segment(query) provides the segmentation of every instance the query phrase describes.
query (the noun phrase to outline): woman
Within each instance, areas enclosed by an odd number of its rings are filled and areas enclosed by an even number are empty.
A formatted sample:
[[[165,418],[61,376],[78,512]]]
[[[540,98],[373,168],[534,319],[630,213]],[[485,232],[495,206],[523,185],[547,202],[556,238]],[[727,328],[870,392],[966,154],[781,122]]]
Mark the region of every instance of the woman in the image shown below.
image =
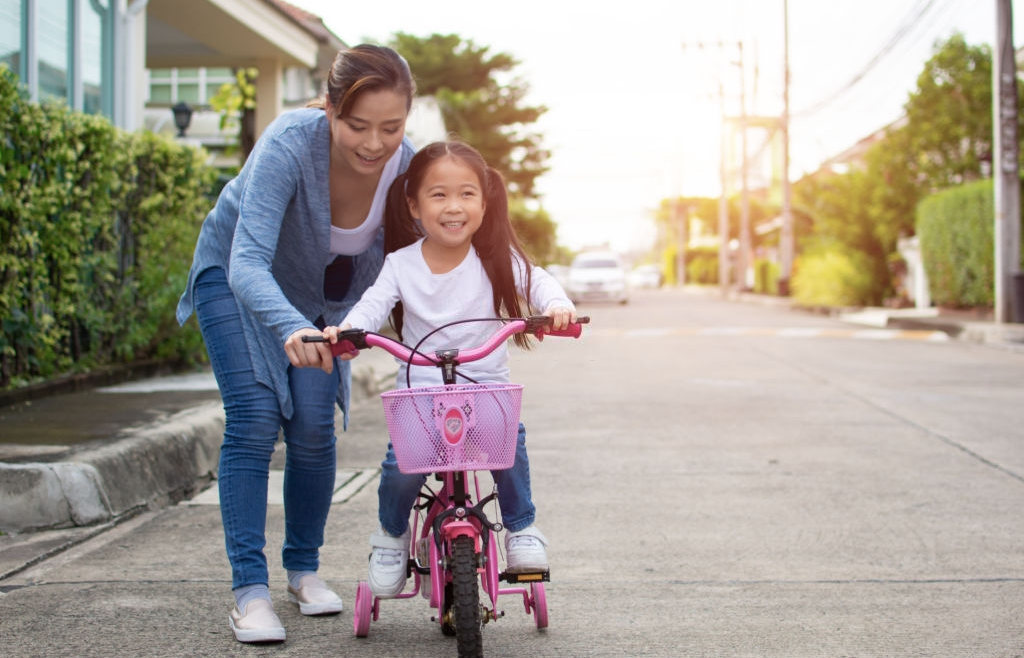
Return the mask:
[[[334,363],[327,345],[301,342],[302,335],[321,335],[323,327],[338,323],[377,275],[383,262],[383,209],[389,184],[408,167],[414,149],[403,133],[416,89],[407,64],[393,49],[363,44],[340,52],[333,64],[324,97],[305,108],[281,115],[261,135],[240,174],[226,186],[202,226],[187,286],[176,313],[181,324],[195,311],[224,404],[226,422],[218,473],[222,518],[236,604],[228,619],[239,642],[283,642],[286,633],[272,606],[264,547],[268,472],[279,431],[283,429],[287,455],[284,476],[285,537],[281,560],[288,573],[288,596],[306,616],[341,612],[342,600],[316,575],[333,488],[336,465],[334,418],[335,401],[347,415],[350,381],[349,363]]]

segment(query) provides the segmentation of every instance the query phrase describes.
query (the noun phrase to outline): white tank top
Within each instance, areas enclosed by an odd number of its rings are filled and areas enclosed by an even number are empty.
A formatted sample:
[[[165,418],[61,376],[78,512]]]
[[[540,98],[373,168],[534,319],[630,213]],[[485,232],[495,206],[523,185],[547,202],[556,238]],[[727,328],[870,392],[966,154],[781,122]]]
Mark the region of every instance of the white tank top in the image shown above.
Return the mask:
[[[401,149],[398,149],[386,164],[382,173],[367,217],[361,225],[352,229],[345,229],[331,226],[329,264],[338,255],[357,255],[366,251],[374,242],[377,232],[383,221],[383,214],[388,190],[396,177],[401,157]]]

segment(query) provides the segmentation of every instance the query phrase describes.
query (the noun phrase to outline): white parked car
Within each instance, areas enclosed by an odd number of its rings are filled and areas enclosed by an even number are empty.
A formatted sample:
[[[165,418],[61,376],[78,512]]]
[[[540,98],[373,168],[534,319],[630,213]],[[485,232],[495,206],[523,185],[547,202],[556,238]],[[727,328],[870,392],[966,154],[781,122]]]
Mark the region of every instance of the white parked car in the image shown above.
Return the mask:
[[[628,282],[632,288],[658,288],[662,286],[664,282],[664,278],[660,266],[656,265],[641,265],[631,270],[628,276]]]
[[[623,304],[628,302],[628,288],[626,278],[626,270],[620,257],[613,252],[583,252],[574,259],[569,269],[567,292],[574,303],[593,301],[608,301]]]

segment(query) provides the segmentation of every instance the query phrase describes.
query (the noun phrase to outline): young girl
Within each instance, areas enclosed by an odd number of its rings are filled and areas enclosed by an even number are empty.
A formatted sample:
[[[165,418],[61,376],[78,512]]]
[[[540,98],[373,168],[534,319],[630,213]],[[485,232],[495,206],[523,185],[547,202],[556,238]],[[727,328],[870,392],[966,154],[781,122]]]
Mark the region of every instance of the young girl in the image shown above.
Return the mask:
[[[555,329],[564,328],[576,318],[574,307],[559,284],[545,270],[530,263],[511,226],[504,180],[473,147],[457,142],[438,142],[425,147],[414,156],[405,174],[398,177],[391,187],[385,212],[386,259],[379,277],[348,314],[340,327],[328,327],[323,334],[333,343],[340,329],[353,327],[375,330],[391,315],[392,323],[405,343],[416,344],[431,330],[455,320],[486,317],[522,317],[539,309],[552,318]],[[404,589],[410,541],[408,518],[426,476],[401,474],[389,442],[378,489],[380,530],[372,535],[368,583],[375,595],[382,598],[394,597]],[[506,533],[507,570],[513,573],[547,570],[546,537],[534,526],[535,508],[532,502],[524,426],[520,423],[515,461],[511,469],[493,472]],[[425,353],[452,346],[475,346],[483,343],[495,327],[488,322],[456,324],[433,335],[419,348]],[[478,383],[509,382],[507,346],[501,346],[486,358],[463,366],[461,371]],[[413,387],[442,385],[438,369],[413,367],[410,382]],[[397,379],[398,387],[406,385],[406,365],[401,362]],[[528,336],[519,333],[513,340],[522,347],[528,347]]]

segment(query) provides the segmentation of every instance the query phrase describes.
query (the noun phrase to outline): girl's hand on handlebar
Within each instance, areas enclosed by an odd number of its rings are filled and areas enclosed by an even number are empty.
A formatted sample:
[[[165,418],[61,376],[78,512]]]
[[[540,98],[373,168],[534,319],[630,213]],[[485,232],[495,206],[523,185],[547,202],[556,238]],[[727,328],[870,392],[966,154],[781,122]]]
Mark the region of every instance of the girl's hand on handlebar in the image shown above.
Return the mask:
[[[550,317],[552,322],[551,328],[555,330],[563,330],[567,328],[569,324],[576,321],[576,312],[574,308],[556,305],[553,305],[544,311],[543,315]]]
[[[305,328],[297,331],[288,337],[284,345],[285,351],[292,366],[297,367],[318,367],[329,375],[333,370],[333,357],[329,345],[325,343],[302,342],[302,336],[307,335],[320,336],[321,332],[314,328]]]
[[[352,328],[350,323],[345,323],[340,326],[329,326],[324,329],[323,333],[323,337],[329,345],[335,345],[338,341],[340,332]],[[359,355],[359,349],[353,349],[353,351],[345,352],[338,355],[344,361],[348,361]]]

